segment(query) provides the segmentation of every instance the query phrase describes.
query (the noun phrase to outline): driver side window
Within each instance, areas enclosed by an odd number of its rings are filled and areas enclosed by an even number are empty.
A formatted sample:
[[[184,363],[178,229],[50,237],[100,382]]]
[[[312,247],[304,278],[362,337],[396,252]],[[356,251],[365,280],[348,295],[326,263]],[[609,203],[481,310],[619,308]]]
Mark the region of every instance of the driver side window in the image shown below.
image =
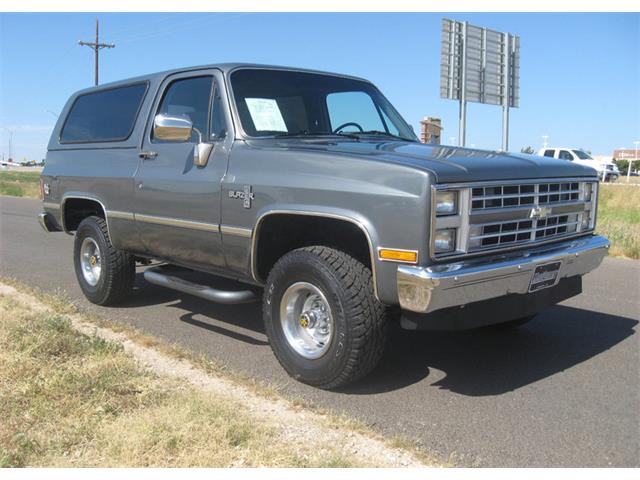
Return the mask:
[[[559,153],[559,159],[573,161],[574,159],[573,155],[569,152],[565,150],[561,150]]]
[[[202,133],[203,138],[207,138],[209,130],[209,107],[213,78],[209,76],[174,80],[166,89],[162,100],[156,114],[183,115],[189,118],[193,124],[194,128],[191,141],[198,142],[198,135],[195,129]]]
[[[359,132],[360,128],[364,131],[386,131],[385,127],[371,97],[364,92],[358,91],[340,92],[328,94],[326,98],[327,107],[332,131],[333,131],[346,124],[350,124],[344,127],[344,132]]]

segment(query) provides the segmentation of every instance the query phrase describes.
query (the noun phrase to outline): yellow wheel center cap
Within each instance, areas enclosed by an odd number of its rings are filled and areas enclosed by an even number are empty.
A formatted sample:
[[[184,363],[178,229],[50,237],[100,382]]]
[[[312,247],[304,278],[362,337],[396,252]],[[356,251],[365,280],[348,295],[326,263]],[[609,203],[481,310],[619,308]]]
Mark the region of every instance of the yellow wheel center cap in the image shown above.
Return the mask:
[[[95,255],[90,257],[90,264],[93,266],[95,266],[97,262],[97,259]]]
[[[300,325],[304,328],[307,328],[309,324],[309,321],[306,315],[301,315],[299,319],[299,321]]]

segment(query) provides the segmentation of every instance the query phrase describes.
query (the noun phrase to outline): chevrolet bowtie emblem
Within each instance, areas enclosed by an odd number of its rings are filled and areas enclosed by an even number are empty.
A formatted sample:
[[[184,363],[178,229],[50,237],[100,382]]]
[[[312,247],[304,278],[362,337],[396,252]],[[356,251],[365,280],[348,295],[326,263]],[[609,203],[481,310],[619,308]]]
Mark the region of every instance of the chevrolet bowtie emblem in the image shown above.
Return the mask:
[[[548,207],[536,207],[531,210],[530,214],[530,218],[533,219],[544,219],[548,217],[552,212],[552,209]]]

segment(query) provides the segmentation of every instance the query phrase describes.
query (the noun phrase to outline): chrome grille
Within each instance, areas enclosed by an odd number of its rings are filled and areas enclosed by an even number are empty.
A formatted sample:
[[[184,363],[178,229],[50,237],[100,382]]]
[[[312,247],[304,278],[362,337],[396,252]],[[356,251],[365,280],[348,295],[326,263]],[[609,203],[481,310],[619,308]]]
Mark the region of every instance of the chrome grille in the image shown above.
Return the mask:
[[[581,191],[579,182],[553,182],[549,183],[504,185],[481,187],[476,187],[472,189],[472,211],[495,208],[516,207],[536,204],[540,205],[545,205],[563,202],[579,200]]]
[[[505,249],[530,244],[540,243],[592,231],[595,225],[597,182],[592,178],[567,179],[547,179],[536,181],[489,182],[482,184],[439,185],[434,188],[434,196],[438,190],[454,190],[458,192],[459,210],[457,215],[435,216],[432,228],[433,234],[439,229],[457,229],[455,250],[434,254],[437,258]]]
[[[468,245],[470,251],[486,248],[515,245],[550,238],[557,235],[564,235],[576,232],[581,221],[581,213],[551,216],[544,219],[531,219],[488,223],[471,225]]]

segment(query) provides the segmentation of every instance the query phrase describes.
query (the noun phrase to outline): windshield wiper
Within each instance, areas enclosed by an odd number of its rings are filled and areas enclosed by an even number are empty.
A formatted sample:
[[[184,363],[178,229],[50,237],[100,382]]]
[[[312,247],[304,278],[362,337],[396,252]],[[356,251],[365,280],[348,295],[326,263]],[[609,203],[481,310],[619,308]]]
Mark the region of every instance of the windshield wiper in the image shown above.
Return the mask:
[[[405,141],[415,142],[415,140],[413,139],[404,137],[397,135],[392,134],[388,132],[376,130],[369,130],[367,131],[357,132],[353,132],[353,135],[374,135],[385,136]]]
[[[318,137],[337,136],[351,138],[355,139],[359,139],[359,137],[352,133],[340,132],[339,133],[333,132],[311,132],[308,130],[303,130],[296,132],[292,132],[280,133],[273,136],[278,138],[301,137]]]

